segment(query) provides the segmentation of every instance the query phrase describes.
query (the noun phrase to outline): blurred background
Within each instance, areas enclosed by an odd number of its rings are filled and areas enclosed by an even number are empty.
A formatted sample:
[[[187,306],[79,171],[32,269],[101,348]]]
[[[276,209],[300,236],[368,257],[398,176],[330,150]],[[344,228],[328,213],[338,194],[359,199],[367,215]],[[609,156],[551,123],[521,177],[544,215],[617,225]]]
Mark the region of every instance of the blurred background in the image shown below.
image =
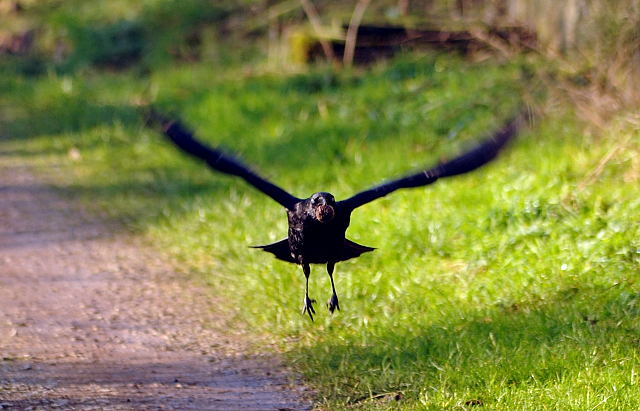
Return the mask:
[[[514,54],[534,51],[551,59],[565,58],[573,64],[571,74],[584,76],[583,82],[596,82],[604,86],[628,89],[629,73],[638,63],[638,3],[632,0],[482,0],[312,1],[308,0],[268,1],[195,0],[186,2],[157,0],[101,2],[67,1],[3,0],[0,4],[2,27],[0,34],[0,50],[5,64],[11,64],[17,72],[36,75],[54,69],[60,72],[77,70],[88,66],[121,69],[139,66],[149,69],[177,61],[205,61],[211,64],[252,63],[265,60],[274,68],[286,69],[296,65],[323,60],[361,64],[389,57],[402,49],[449,48],[466,53],[497,53],[507,57]]]

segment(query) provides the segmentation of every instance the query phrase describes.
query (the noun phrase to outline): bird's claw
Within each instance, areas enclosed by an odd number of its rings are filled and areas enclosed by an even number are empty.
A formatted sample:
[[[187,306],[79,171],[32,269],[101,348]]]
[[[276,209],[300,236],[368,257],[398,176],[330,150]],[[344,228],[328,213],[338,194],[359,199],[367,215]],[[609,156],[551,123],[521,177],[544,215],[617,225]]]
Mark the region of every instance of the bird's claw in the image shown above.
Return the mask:
[[[309,296],[305,294],[303,307],[302,314],[308,313],[309,317],[313,322],[313,314],[315,314],[315,311],[313,307],[313,303],[316,303],[316,300],[313,300],[308,297]]]
[[[329,300],[327,302],[327,307],[332,315],[335,310],[340,310],[338,298],[336,294],[333,294]]]

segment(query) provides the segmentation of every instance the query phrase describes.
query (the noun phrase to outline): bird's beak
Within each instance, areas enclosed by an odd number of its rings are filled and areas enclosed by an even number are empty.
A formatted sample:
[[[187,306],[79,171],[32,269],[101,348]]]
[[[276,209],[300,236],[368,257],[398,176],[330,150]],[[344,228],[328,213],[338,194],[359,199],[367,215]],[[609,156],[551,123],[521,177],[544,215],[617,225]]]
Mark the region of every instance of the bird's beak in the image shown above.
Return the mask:
[[[328,223],[333,220],[335,215],[335,211],[333,207],[329,205],[328,206],[323,198],[323,204],[317,207],[315,212],[317,220],[324,224]]]

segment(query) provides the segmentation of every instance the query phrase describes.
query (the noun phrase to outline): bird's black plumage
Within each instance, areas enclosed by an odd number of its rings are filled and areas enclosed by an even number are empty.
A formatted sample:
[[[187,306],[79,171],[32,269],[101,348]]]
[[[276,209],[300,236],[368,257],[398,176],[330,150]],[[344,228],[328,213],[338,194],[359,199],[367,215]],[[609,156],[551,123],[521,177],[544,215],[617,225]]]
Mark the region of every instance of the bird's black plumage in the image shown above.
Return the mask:
[[[306,279],[303,313],[307,313],[313,319],[315,300],[311,300],[308,295],[308,283],[310,272],[310,264],[327,264],[327,270],[331,279],[332,295],[327,304],[332,314],[339,306],[333,278],[334,267],[336,263],[357,257],[374,249],[356,243],[345,238],[345,234],[350,222],[351,214],[356,208],[389,194],[399,189],[426,186],[440,179],[470,172],[494,159],[507,142],[514,136],[525,121],[526,114],[518,116],[471,150],[451,160],[439,164],[433,168],[390,181],[361,192],[341,201],[336,201],[331,193],[319,192],[306,199],[298,198],[263,178],[233,157],[217,149],[206,146],[199,142],[177,121],[173,121],[153,112],[151,118],[162,125],[164,133],[182,150],[205,161],[213,169],[231,175],[239,176],[283,206],[287,210],[289,227],[287,238],[274,243],[255,247],[271,253],[281,260],[301,265]]]

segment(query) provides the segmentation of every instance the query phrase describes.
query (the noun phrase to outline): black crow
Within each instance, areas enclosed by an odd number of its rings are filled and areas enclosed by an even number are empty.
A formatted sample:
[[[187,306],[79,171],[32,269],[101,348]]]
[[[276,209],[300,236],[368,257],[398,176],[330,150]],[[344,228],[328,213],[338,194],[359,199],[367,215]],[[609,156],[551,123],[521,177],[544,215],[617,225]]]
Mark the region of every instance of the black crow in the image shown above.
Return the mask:
[[[233,157],[215,148],[208,147],[193,138],[192,134],[183,127],[181,123],[152,112],[150,119],[160,123],[165,134],[182,150],[205,161],[211,168],[227,174],[239,176],[283,206],[287,210],[289,224],[288,237],[274,243],[255,247],[274,254],[277,259],[301,265],[306,278],[305,293],[302,313],[307,313],[313,321],[315,300],[309,299],[308,284],[310,273],[310,264],[326,264],[332,287],[332,294],[327,303],[330,313],[340,309],[333,278],[333,272],[336,263],[358,257],[362,254],[375,249],[361,245],[347,239],[345,234],[350,222],[351,214],[356,208],[403,188],[411,188],[429,185],[441,178],[454,176],[472,171],[485,164],[496,157],[500,150],[518,131],[527,117],[526,113],[516,117],[474,148],[458,157],[440,164],[430,169],[390,181],[361,192],[345,200],[337,201],[332,194],[325,192],[318,192],[306,199],[298,198],[263,178]]]

